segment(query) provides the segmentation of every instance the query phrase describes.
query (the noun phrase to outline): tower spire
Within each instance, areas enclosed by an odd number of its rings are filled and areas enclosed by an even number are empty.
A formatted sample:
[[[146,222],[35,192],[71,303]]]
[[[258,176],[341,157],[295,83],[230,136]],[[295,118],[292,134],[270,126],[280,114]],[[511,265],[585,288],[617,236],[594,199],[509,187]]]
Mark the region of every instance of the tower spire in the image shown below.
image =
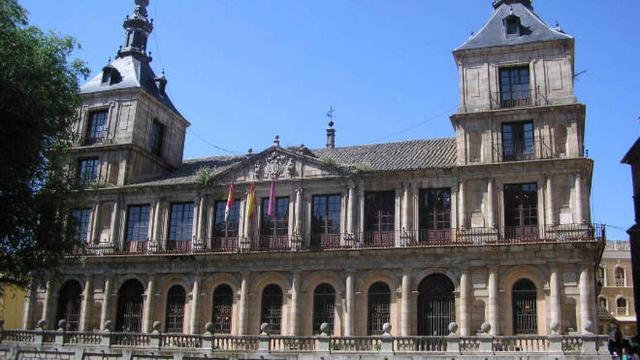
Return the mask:
[[[147,42],[149,34],[153,31],[153,22],[148,19],[147,7],[149,3],[149,0],[135,0],[135,7],[132,14],[127,16],[124,21],[123,24],[126,34],[124,45],[118,50],[117,57],[120,58],[125,57],[130,55],[136,57],[141,60],[149,62],[152,60],[151,56],[147,52]]]

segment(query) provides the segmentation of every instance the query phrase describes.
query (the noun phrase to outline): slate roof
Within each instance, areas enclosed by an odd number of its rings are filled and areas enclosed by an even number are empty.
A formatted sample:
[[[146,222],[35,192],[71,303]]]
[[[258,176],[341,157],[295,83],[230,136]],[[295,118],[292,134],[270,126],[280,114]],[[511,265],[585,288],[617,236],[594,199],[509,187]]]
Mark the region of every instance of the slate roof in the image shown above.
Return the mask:
[[[473,36],[453,52],[474,49],[487,48],[492,47],[514,45],[536,42],[573,39],[571,36],[566,34],[559,29],[554,29],[548,25],[528,7],[520,3],[516,2],[510,4],[504,3],[497,8],[488,22]],[[525,32],[520,36],[507,38],[504,27],[503,20],[510,15],[513,10],[513,15],[518,16]]]
[[[335,161],[338,166],[354,166],[361,165],[368,170],[376,172],[387,171],[416,170],[454,167],[456,162],[456,138],[440,138],[442,139],[414,140],[391,143],[342,147],[331,149],[321,149],[309,150],[320,160],[330,158]],[[199,159],[185,160],[180,168],[159,178],[143,183],[133,184],[132,186],[187,184],[196,182],[196,172],[202,167],[208,167],[213,169],[213,176],[220,174],[247,158],[243,155],[238,156],[217,156]]]
[[[133,88],[141,88],[153,97],[165,105],[174,112],[181,116],[179,112],[173,104],[167,94],[160,91],[155,81],[156,76],[148,62],[129,55],[130,56],[119,57],[112,61],[109,65],[118,70],[122,78],[121,81],[110,85],[102,83],[102,71],[95,77],[89,81],[80,88],[80,92],[85,94],[110,90]]]

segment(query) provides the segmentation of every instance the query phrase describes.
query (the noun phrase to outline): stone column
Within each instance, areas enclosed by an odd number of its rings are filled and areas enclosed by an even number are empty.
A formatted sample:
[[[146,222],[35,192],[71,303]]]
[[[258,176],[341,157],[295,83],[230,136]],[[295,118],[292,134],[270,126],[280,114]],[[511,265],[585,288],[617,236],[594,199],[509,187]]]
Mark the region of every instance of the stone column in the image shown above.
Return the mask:
[[[152,236],[149,243],[149,249],[153,252],[159,250],[161,246],[162,230],[162,214],[163,210],[162,201],[161,199],[156,200],[154,205],[153,210]]]
[[[350,234],[355,235],[356,231],[356,223],[355,219],[356,209],[356,187],[353,185],[349,185],[348,189],[347,208],[346,228],[346,232]]]
[[[487,184],[487,191],[488,203],[487,205],[488,225],[491,229],[496,227],[494,206],[495,202],[494,193],[494,178],[489,178]]]
[[[146,292],[146,297],[144,303],[142,325],[142,332],[149,332],[152,330],[152,326],[154,319],[152,318],[153,314],[155,286],[155,280],[153,274],[149,278],[147,287]]]
[[[24,306],[23,324],[22,325],[23,329],[27,330],[32,328],[35,321],[33,320],[34,314],[34,309],[36,304],[37,298],[37,285],[33,284],[29,288],[27,297]]]
[[[411,281],[410,270],[406,270],[402,276],[401,290],[400,313],[400,336],[409,336],[410,330],[411,304]]]
[[[238,335],[248,335],[248,320],[249,315],[247,306],[248,301],[249,273],[243,271],[240,289],[239,310],[239,316]]]
[[[562,332],[561,326],[561,319],[562,313],[560,297],[560,273],[558,268],[553,268],[551,274],[549,284],[550,282],[550,328],[553,328],[555,324],[559,325],[560,332]]]
[[[48,329],[56,329],[57,324],[53,324],[54,320],[53,317],[56,316],[52,314],[54,314],[53,303],[54,303],[53,298],[55,296],[53,286],[52,280],[47,280],[45,290],[44,303],[42,313],[42,319],[46,320],[46,325]]]
[[[591,302],[594,301],[591,292],[589,270],[588,266],[582,269],[579,280],[579,288],[580,294],[579,298],[580,302],[581,329],[583,333],[587,332],[585,329],[585,325],[587,322],[591,322],[592,313],[591,310]],[[591,332],[594,329],[590,329]]]
[[[465,191],[464,180],[460,180],[462,181],[459,181],[458,200],[458,220],[459,228],[466,228],[466,216],[465,211],[466,213],[465,204]]]
[[[299,308],[300,276],[300,272],[294,272],[292,282],[291,293],[290,318],[290,325],[289,334],[293,336],[298,335],[299,323]]]
[[[347,273],[346,278],[345,290],[346,292],[346,309],[344,319],[345,317],[345,331],[344,336],[354,336],[355,314],[355,299],[354,276],[352,273]]]
[[[194,243],[194,248],[200,250],[206,247],[207,241],[206,242],[207,232],[207,228],[206,217],[207,213],[206,202],[206,193],[202,193],[199,199],[199,204],[198,208],[199,214],[198,227],[196,240],[197,248]]]
[[[491,324],[490,335],[497,336],[499,332],[498,313],[498,278],[498,268],[491,268],[489,271],[488,281],[487,285],[488,289],[488,304],[487,321]]]
[[[119,220],[120,208],[121,204],[119,199],[114,202],[113,208],[110,225],[110,239],[111,237],[110,244],[112,246],[117,246],[119,230]]]
[[[580,173],[577,173],[575,177],[575,186],[576,208],[576,222],[580,224],[584,224],[583,209],[582,186],[582,181]]]
[[[100,215],[100,202],[97,202],[94,207],[92,221],[93,221],[91,229],[91,235],[89,238],[89,242],[92,243],[98,243],[100,239],[99,229]]]
[[[296,250],[301,249],[303,238],[304,230],[304,226],[303,213],[304,215],[303,206],[303,196],[304,192],[303,188],[299,188],[295,190],[295,220],[294,235],[291,244],[292,249]]]
[[[462,273],[460,279],[460,336],[470,336],[470,325],[469,302],[469,294],[470,290],[469,283],[469,272],[465,270]]]
[[[547,214],[546,221],[547,225],[554,225],[555,221],[555,214],[553,194],[553,182],[551,176],[546,176],[546,206]]]
[[[109,319],[109,311],[111,296],[111,282],[108,278],[104,280],[103,299],[101,310],[100,326],[100,330],[103,330],[105,325],[106,321],[112,319]]]
[[[81,307],[81,311],[79,325],[79,331],[90,331],[89,326],[91,319],[91,315],[92,309],[91,309],[93,294],[93,288],[92,277],[91,275],[87,275],[85,282]]]
[[[409,223],[410,218],[409,213],[410,191],[410,184],[406,183],[403,186],[402,198],[401,219],[401,229],[405,231],[410,231],[410,221]]]
[[[199,288],[200,276],[196,275],[193,282],[191,296],[190,319],[190,325],[189,330],[190,334],[199,334],[200,332],[198,320],[199,318],[198,313],[199,315]]]

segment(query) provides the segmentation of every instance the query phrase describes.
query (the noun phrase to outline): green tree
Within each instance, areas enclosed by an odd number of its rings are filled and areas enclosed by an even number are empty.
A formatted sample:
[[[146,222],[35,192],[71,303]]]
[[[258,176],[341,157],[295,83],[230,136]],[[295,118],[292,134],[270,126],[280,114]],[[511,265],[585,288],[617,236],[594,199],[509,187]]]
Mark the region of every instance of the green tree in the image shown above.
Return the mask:
[[[83,62],[71,59],[72,53],[78,46],[73,38],[52,33],[46,34],[38,28],[28,24],[26,10],[18,5],[16,0],[0,0],[0,280],[26,284],[31,277],[36,277],[55,268],[73,246],[71,237],[65,235],[66,202],[69,197],[71,188],[67,173],[64,169],[66,151],[72,142],[72,126],[77,116],[77,109],[80,103],[78,84],[80,78],[86,78],[88,71]]]

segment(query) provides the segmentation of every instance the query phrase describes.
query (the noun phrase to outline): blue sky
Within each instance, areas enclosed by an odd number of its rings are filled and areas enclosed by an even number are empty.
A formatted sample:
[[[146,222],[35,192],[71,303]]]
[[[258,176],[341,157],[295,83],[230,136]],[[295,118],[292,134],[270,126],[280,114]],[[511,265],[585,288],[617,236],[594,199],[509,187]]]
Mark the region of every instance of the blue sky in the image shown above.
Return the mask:
[[[325,146],[326,110],[334,105],[338,146],[422,138],[447,137],[454,135],[448,116],[454,112],[458,101],[458,79],[451,51],[482,26],[492,13],[491,0],[214,0],[152,0],[148,10],[156,25],[149,44],[156,73],[164,68],[169,80],[168,91],[177,107],[192,124],[187,134],[185,158],[244,152],[250,147],[258,151],[270,145],[275,134],[280,135],[283,145],[304,144],[312,148]],[[578,99],[587,105],[586,146],[595,163],[592,193],[592,221],[609,224],[609,239],[624,239],[627,235],[621,229],[629,226],[633,219],[629,167],[618,162],[640,134],[640,48],[637,36],[637,16],[640,12],[640,0],[539,0],[534,2],[536,12],[551,25],[558,22],[566,32],[576,37],[576,71],[585,71],[575,84]],[[123,40],[122,20],[133,8],[133,0],[88,1],[84,0],[18,0],[30,11],[30,22],[43,28],[74,36],[83,45],[77,56],[85,60],[95,75],[115,52]]]

